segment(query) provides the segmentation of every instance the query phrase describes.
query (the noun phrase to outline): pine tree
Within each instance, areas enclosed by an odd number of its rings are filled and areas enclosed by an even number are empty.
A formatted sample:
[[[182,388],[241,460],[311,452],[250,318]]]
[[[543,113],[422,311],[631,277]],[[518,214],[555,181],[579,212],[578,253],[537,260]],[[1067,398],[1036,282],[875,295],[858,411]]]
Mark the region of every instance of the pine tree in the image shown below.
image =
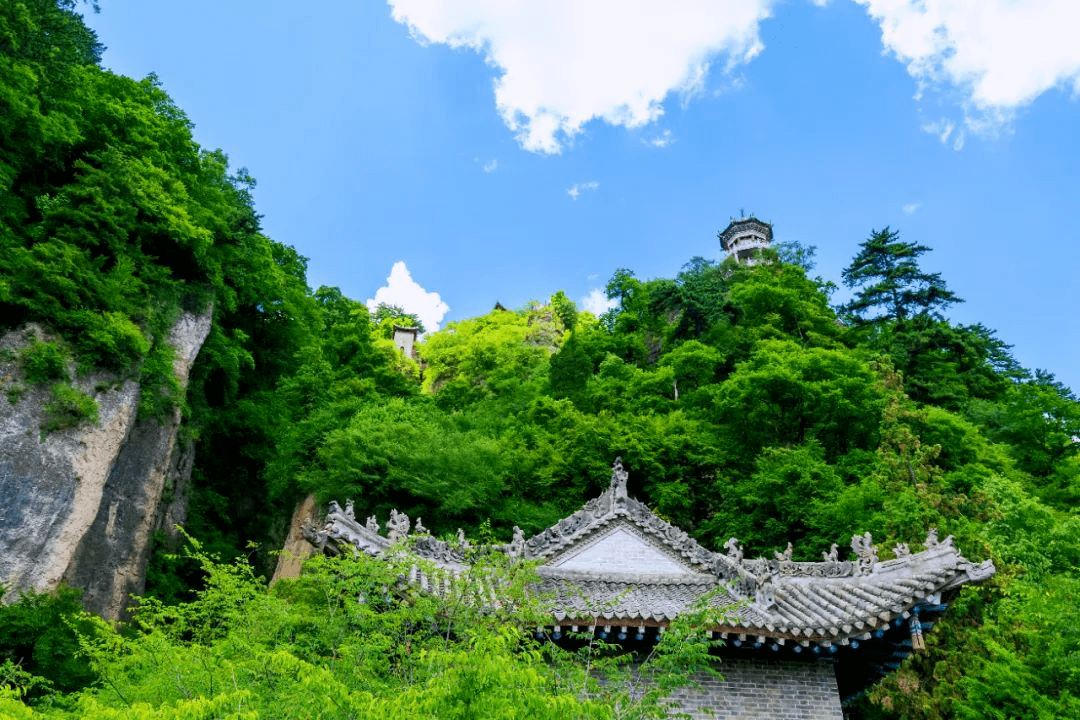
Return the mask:
[[[855,321],[880,323],[892,320],[900,322],[921,315],[941,319],[940,310],[951,304],[964,302],[947,288],[939,273],[926,273],[919,268],[917,258],[931,249],[926,246],[900,241],[898,232],[886,227],[880,231],[871,231],[870,237],[860,245],[860,251],[849,266],[842,271],[843,282],[847,288],[859,288],[852,300],[840,307],[840,312]],[[867,316],[876,309],[876,314]]]

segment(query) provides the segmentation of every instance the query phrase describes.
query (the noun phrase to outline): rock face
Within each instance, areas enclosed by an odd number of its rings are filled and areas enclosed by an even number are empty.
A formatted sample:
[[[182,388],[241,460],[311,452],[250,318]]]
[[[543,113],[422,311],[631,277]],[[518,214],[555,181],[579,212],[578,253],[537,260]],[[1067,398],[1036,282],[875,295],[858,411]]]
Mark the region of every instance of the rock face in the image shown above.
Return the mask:
[[[12,600],[20,589],[53,590],[62,582],[84,590],[84,603],[88,609],[115,620],[124,612],[129,594],[143,591],[153,532],[167,520],[183,519],[183,502],[163,502],[164,490],[184,487],[190,474],[193,450],[190,443],[177,440],[181,419],[178,408],[167,419],[137,418],[139,387],[133,380],[118,382],[111,376],[94,374],[76,379],[74,385],[97,400],[100,418],[96,425],[84,424],[41,437],[40,428],[49,389],[30,387],[14,405],[0,396],[0,581],[8,592],[5,599]],[[202,314],[184,313],[172,329],[169,341],[176,350],[175,372],[182,385],[186,383],[190,368],[209,332],[212,316],[210,309]],[[15,349],[41,330],[32,327],[8,333],[0,341],[0,348]],[[15,361],[0,363],[0,377],[8,387],[19,379]]]
[[[290,525],[290,529],[284,544],[282,553],[278,556],[278,560],[271,584],[276,583],[279,579],[299,577],[304,561],[316,551],[314,546],[305,538],[303,529],[305,525],[313,525],[317,523],[318,509],[313,495],[309,495],[296,505]]]

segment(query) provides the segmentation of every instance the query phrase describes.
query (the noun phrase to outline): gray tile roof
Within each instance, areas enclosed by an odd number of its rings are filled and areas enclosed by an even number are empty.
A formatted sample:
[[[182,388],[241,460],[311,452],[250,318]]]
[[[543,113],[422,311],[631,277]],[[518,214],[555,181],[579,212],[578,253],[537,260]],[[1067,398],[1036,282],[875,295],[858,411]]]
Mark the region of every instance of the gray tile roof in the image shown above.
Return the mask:
[[[724,612],[718,631],[775,638],[846,644],[907,615],[917,604],[937,601],[941,593],[991,577],[996,572],[990,560],[977,565],[962,557],[949,538],[939,542],[932,530],[922,552],[910,553],[905,545],[896,547],[897,558],[880,562],[870,534],[852,537],[855,561],[841,561],[835,551],[824,562],[792,562],[791,549],[772,558],[744,559],[736,539],[728,540],[726,553],[712,552],[626,494],[626,474],[617,460],[610,488],[572,515],[526,541],[518,532],[513,543],[497,548],[510,555],[538,561],[539,589],[549,604],[556,624],[663,626],[701,603]],[[324,528],[308,528],[307,537],[322,548],[332,539],[374,556],[383,553],[408,532],[408,519],[396,512],[390,523],[390,537],[381,536],[373,517],[363,526],[346,510],[333,502]],[[410,537],[410,551],[434,565],[437,578],[414,569],[408,580],[437,591],[449,575],[461,573],[468,565],[465,540],[449,544],[426,535]],[[495,599],[493,588],[477,592]]]

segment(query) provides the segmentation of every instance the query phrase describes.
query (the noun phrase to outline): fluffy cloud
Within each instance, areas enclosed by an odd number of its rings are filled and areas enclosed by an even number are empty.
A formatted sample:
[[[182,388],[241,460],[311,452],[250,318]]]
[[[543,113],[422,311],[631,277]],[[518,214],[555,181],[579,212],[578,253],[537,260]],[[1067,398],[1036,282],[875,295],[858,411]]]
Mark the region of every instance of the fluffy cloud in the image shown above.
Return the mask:
[[[607,298],[605,292],[599,289],[593,289],[579,302],[580,306],[585,310],[597,316],[598,316],[618,305],[617,300]]]
[[[373,313],[379,303],[401,306],[406,312],[416,314],[428,332],[439,330],[439,324],[450,308],[441,298],[438,292],[429,292],[413,280],[405,262],[399,261],[393,265],[386,285],[377,290],[374,297],[366,301],[367,306]]]
[[[915,213],[919,207],[920,207],[921,203],[910,203],[903,205],[902,210],[905,214],[910,215]]]
[[[978,134],[991,134],[1008,125],[1016,110],[1028,104],[1050,88],[1070,88],[1080,94],[1080,45],[1074,37],[1080,24],[1080,3],[1073,0],[856,0],[881,25],[883,47],[907,65],[908,73],[918,82],[918,99],[928,91],[942,93],[947,99],[956,94],[964,113],[963,128],[953,133],[953,123],[943,119],[923,126],[946,143],[951,138],[955,149],[963,147],[965,130]]]
[[[567,190],[567,194],[575,201],[580,197],[583,191],[594,191],[598,189],[600,184],[596,181],[586,181],[588,182],[576,183]]]
[[[702,90],[712,62],[719,57],[728,70],[753,58],[763,48],[758,29],[774,0],[684,0],[678,3],[658,3],[653,0],[625,0],[619,3],[584,2],[580,0],[458,0],[450,4],[426,0],[389,0],[395,20],[408,26],[415,40],[477,50],[500,73],[495,82],[495,100],[499,114],[526,150],[555,154],[591,120],[599,118],[613,125],[631,128],[647,125],[663,115],[662,101],[672,92],[688,97]]]

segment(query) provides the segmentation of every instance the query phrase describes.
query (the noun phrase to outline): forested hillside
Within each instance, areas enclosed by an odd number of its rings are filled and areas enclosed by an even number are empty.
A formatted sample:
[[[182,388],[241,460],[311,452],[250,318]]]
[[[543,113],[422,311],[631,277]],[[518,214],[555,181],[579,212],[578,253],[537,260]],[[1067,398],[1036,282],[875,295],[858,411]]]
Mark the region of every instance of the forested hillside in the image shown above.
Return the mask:
[[[72,422],[94,422],[93,398],[77,397],[60,367],[73,358],[82,373],[101,366],[140,382],[148,417],[179,405],[197,448],[188,526],[196,553],[161,547],[133,622],[118,631],[77,612],[77,593],[33,595],[0,610],[0,714],[13,717],[309,717],[316,706],[328,717],[426,716],[479,697],[470,717],[494,717],[495,707],[547,717],[614,717],[622,686],[597,689],[602,702],[584,700],[580,675],[494,618],[386,595],[379,567],[317,560],[306,578],[264,587],[294,504],[310,493],[321,502],[353,498],[358,516],[404,511],[442,537],[462,528],[477,540],[508,540],[515,524],[531,535],[570,513],[605,486],[616,455],[630,472],[629,492],[713,550],[735,535],[755,557],[793,545],[795,560],[810,560],[868,530],[881,548],[918,543],[935,527],[974,560],[993,558],[999,573],[985,586],[965,589],[919,653],[848,711],[856,718],[1080,717],[1080,401],[1048,372],[1021,368],[988,326],[952,324],[944,313],[958,298],[918,264],[928,248],[887,229],[871,232],[843,276],[854,298],[841,308],[831,306],[832,283],[812,276],[812,249],[780,245],[754,267],[693,257],[675,278],[645,279],[615,268],[606,292],[618,305],[600,318],[581,311],[561,292],[517,310],[500,309],[429,334],[419,346],[422,366],[402,356],[387,335],[401,311],[389,307],[376,314],[334,288],[309,289],[303,256],[261,234],[248,174],[192,141],[190,122],[152,77],[136,82],[100,68],[100,46],[67,0],[15,0],[0,6],[0,330],[38,322],[61,337],[22,354],[26,380],[50,386]],[[172,383],[165,331],[183,309],[209,309],[215,319],[185,395]],[[457,635],[431,620],[461,611]],[[656,708],[646,703],[626,711],[643,717]],[[677,657],[704,647],[686,642]]]

